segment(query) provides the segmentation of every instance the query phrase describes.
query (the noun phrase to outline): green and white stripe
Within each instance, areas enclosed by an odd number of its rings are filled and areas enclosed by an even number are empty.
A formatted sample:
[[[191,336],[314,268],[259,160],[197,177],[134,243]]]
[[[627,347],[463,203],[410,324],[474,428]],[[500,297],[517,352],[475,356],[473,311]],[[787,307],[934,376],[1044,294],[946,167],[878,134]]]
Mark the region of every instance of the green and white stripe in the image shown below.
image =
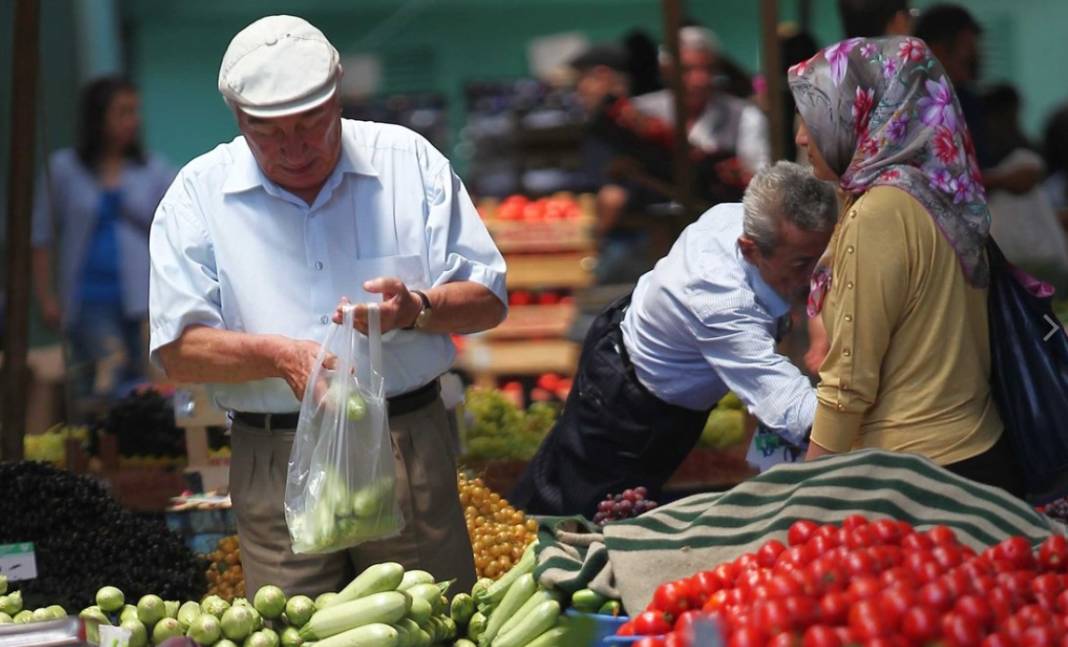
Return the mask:
[[[591,549],[578,553],[555,550],[544,535],[537,573],[542,583],[570,590],[581,587],[582,579],[611,581],[621,594],[626,609],[644,608],[658,584],[691,575],[753,550],[772,537],[784,541],[788,527],[797,519],[811,519],[821,523],[838,523],[851,514],[861,514],[871,518],[888,517],[908,521],[921,530],[942,524],[953,528],[962,542],[979,550],[1014,535],[1023,535],[1036,544],[1052,533],[1066,530],[1002,490],[964,480],[920,456],[871,450],[829,457],[813,462],[780,465],[725,492],[696,495],[657,509],[637,519],[611,524],[603,532],[609,560],[592,578],[591,565],[579,560],[583,555],[598,557]]]

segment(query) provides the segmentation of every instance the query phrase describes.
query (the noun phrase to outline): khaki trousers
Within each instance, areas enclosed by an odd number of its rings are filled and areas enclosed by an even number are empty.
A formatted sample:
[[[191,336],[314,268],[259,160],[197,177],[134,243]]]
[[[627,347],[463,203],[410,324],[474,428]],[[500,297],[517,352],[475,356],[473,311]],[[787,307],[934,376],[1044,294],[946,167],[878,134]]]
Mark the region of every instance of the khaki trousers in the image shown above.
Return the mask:
[[[292,552],[283,506],[288,463],[295,430],[266,430],[234,422],[232,429],[232,455],[230,472],[231,496],[237,522],[247,595],[251,599],[260,586],[271,584],[281,587],[288,596],[302,594],[314,597],[324,592],[338,591],[367,566],[386,561],[400,562],[407,569],[423,569],[433,574],[438,581],[455,578],[454,591],[470,590],[475,580],[473,555],[458,495],[456,472],[457,463],[446,412],[440,398],[424,408],[389,419],[397,472],[397,493],[406,524],[400,536],[362,544],[350,550],[324,555],[297,555]]]

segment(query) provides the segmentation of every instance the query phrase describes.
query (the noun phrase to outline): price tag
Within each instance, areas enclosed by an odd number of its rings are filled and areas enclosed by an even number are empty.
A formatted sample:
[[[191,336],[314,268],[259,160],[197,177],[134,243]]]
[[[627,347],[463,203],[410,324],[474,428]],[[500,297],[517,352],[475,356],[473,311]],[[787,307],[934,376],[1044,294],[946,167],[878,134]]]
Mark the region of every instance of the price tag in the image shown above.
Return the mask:
[[[37,570],[34,546],[31,542],[0,545],[0,574],[5,576],[11,581],[29,580],[37,577]]]
[[[126,629],[105,624],[99,624],[99,647],[128,647],[132,633]]]

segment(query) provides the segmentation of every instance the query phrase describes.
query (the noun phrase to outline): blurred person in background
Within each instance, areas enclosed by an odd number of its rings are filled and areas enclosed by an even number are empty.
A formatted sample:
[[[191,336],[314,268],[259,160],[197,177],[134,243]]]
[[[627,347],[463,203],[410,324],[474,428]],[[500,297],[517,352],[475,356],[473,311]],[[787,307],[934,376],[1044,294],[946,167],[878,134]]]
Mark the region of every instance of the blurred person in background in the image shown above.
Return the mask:
[[[988,191],[1005,190],[1017,194],[1029,193],[1042,178],[1042,172],[1028,166],[1016,166],[1009,169],[994,169],[995,162],[992,158],[982,98],[976,86],[980,76],[982,27],[966,8],[953,4],[939,4],[926,8],[916,20],[914,35],[926,42],[935,56],[943,66],[957,95],[963,115],[973,139],[984,185]]]
[[[690,143],[706,153],[735,155],[744,173],[751,175],[770,162],[767,118],[755,104],[717,89],[716,80],[718,72],[718,39],[709,29],[689,25],[679,30],[679,54],[684,94],[685,123]],[[676,118],[671,91],[666,89],[633,98],[636,109],[673,124]],[[666,79],[674,63],[666,52],[661,51],[661,62]]]
[[[836,182],[847,198],[844,213],[814,275],[809,300],[810,316],[821,314],[830,338],[830,350],[821,367],[817,409],[811,435],[808,458],[868,447],[919,454],[961,476],[1023,495],[1022,473],[990,392],[991,359],[987,301],[989,270],[986,254],[990,217],[971,141],[947,74],[919,38],[894,38],[844,40],[791,70],[790,83],[802,121],[797,144],[807,149],[816,177]]]
[[[1036,184],[1028,192],[1016,193],[1003,189],[990,189],[987,198],[992,217],[991,234],[1000,246],[1007,259],[1035,276],[1051,283],[1059,290],[1068,289],[1068,242],[1054,207],[1041,184]],[[987,89],[982,95],[990,161],[992,165],[991,173],[1005,175],[1021,170],[1039,175],[1045,175],[1045,163],[1023,132],[1020,121],[1021,97],[1011,84],[998,84]]]
[[[603,43],[592,47],[572,60],[569,64],[577,74],[576,95],[588,114],[588,124],[583,137],[582,152],[586,181],[590,189],[596,193],[596,217],[595,232],[598,244],[598,260],[596,275],[599,283],[635,281],[645,268],[634,260],[645,255],[646,237],[644,232],[619,226],[631,195],[638,188],[629,185],[625,179],[613,177],[611,170],[613,163],[627,152],[619,139],[599,126],[613,105],[629,96],[630,81],[627,51],[613,44]]]
[[[1043,185],[1043,189],[1062,222],[1068,227],[1068,105],[1064,105],[1051,115],[1046,126],[1044,136],[1044,152],[1048,176]]]
[[[76,146],[53,153],[37,186],[33,216],[33,283],[45,324],[60,331],[69,341],[69,371],[74,397],[121,395],[120,388],[145,377],[144,326],[147,318],[149,283],[149,231],[157,205],[176,174],[163,159],[144,150],[141,139],[140,99],[136,87],[124,78],[106,77],[90,82],[81,92]],[[52,275],[58,260],[58,276]]]
[[[837,0],[844,38],[864,37],[901,36],[909,35],[912,30],[912,17],[909,6],[909,0]]]

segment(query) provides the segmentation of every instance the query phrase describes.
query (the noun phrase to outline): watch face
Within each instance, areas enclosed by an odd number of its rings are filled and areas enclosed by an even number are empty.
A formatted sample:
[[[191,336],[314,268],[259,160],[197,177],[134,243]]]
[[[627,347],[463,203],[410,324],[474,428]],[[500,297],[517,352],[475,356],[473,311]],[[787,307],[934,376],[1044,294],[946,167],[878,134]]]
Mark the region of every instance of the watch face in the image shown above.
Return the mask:
[[[420,311],[417,317],[415,323],[415,328],[420,328],[424,327],[429,319],[431,312],[430,308],[425,308]]]

